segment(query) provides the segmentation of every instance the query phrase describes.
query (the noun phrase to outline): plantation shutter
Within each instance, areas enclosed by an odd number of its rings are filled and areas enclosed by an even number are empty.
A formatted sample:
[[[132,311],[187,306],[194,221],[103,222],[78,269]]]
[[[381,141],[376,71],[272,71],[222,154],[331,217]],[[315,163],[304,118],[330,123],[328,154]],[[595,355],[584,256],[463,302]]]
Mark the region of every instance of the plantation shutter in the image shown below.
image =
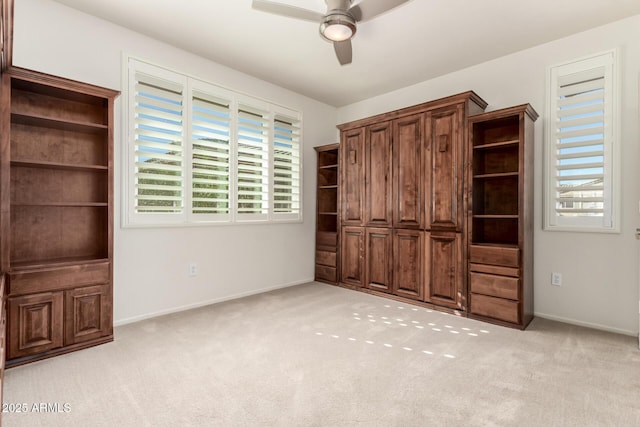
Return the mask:
[[[180,82],[161,78],[138,71],[134,73],[134,94],[131,98],[133,102],[133,130],[135,165],[134,180],[134,209],[137,214],[161,213],[166,214],[179,214],[183,212],[183,190],[184,176],[183,169],[184,153],[183,117],[184,85]]]
[[[239,104],[237,115],[237,175],[236,180],[237,216],[238,220],[248,220],[267,219],[269,206],[269,112],[265,109]]]
[[[230,178],[231,101],[194,89],[192,93],[191,110],[191,168],[192,214],[201,217],[210,216],[228,220],[230,212]]]
[[[300,198],[301,182],[300,176],[301,170],[300,143],[300,123],[298,119],[282,114],[276,113],[273,124],[273,206],[274,217],[293,218],[299,218],[301,211],[301,202]]]
[[[551,71],[550,120],[549,139],[548,143],[550,170],[548,193],[550,225],[586,228],[593,227],[612,228],[612,180],[614,128],[613,52],[578,64],[573,63],[557,67]]]
[[[302,113],[132,58],[128,56],[126,85],[127,175],[125,182],[123,226],[165,226],[244,222],[299,221],[302,216],[302,179],[301,144]]]

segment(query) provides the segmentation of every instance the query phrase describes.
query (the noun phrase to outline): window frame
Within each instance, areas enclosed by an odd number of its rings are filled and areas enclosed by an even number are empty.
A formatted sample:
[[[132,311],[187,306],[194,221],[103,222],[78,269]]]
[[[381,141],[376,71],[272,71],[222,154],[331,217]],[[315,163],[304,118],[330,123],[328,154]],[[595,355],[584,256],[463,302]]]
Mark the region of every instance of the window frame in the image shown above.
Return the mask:
[[[547,111],[545,124],[546,128],[544,146],[544,229],[550,231],[563,231],[609,233],[620,233],[621,180],[620,167],[621,142],[620,137],[620,107],[621,103],[620,78],[620,57],[618,48],[609,50],[547,67],[546,81]],[[605,108],[603,116],[603,164],[603,216],[561,216],[556,211],[558,159],[557,155],[558,111],[556,104],[558,97],[559,78],[604,67]]]
[[[123,132],[125,143],[122,155],[125,172],[122,179],[122,219],[121,224],[123,228],[194,226],[248,224],[299,223],[303,222],[303,123],[301,111],[287,107],[253,96],[235,91],[204,80],[151,63],[125,53],[123,57],[123,80],[126,93],[123,108]],[[137,212],[136,189],[136,137],[135,88],[137,80],[136,73],[147,74],[153,78],[184,85],[182,91],[182,182],[181,191],[182,211],[178,213]],[[211,97],[229,102],[229,128],[228,213],[193,213],[193,163],[193,150],[195,141],[191,135],[196,133],[192,121],[194,114],[192,102],[196,93],[204,93]],[[263,111],[264,131],[261,135],[266,141],[266,150],[262,151],[265,157],[266,174],[263,172],[265,197],[261,213],[238,213],[238,165],[239,111],[242,106]],[[277,117],[286,117],[297,130],[295,145],[299,161],[292,172],[298,179],[291,187],[292,200],[290,212],[275,212],[275,196],[276,172],[274,165],[275,128]]]

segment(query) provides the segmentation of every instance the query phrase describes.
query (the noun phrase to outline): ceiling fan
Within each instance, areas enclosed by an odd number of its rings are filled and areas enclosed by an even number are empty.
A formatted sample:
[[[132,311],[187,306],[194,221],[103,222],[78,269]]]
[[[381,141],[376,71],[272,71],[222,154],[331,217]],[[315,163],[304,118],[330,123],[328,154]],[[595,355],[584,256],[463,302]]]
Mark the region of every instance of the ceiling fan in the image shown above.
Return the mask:
[[[333,43],[334,49],[340,65],[352,63],[352,48],[351,39],[356,31],[356,23],[369,20],[408,1],[409,0],[365,0],[353,6],[351,4],[353,0],[325,0],[327,7],[327,11],[324,15],[314,11],[267,0],[253,0],[252,8],[257,10],[293,18],[315,22],[320,24],[320,35],[326,40]]]

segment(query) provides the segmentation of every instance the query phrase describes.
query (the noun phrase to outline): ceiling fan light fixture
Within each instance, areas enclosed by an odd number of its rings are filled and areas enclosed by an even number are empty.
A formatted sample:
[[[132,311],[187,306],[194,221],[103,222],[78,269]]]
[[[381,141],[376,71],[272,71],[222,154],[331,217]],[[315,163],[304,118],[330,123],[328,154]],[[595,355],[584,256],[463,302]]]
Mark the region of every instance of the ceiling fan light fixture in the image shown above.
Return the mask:
[[[356,31],[355,20],[349,15],[345,13],[341,13],[337,14],[332,14],[325,16],[320,26],[320,33],[322,37],[329,41],[336,42],[344,41],[352,38]]]

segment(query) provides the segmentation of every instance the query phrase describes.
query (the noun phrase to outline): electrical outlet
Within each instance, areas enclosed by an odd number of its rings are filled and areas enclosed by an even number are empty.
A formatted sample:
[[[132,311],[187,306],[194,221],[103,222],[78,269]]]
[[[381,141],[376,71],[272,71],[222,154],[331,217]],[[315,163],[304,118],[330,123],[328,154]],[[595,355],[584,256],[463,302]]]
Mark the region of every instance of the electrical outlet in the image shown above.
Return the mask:
[[[555,272],[551,274],[551,284],[555,286],[561,286],[562,282],[562,274],[560,273]]]
[[[197,264],[195,263],[190,263],[189,266],[189,276],[196,276],[198,271],[197,270]]]

